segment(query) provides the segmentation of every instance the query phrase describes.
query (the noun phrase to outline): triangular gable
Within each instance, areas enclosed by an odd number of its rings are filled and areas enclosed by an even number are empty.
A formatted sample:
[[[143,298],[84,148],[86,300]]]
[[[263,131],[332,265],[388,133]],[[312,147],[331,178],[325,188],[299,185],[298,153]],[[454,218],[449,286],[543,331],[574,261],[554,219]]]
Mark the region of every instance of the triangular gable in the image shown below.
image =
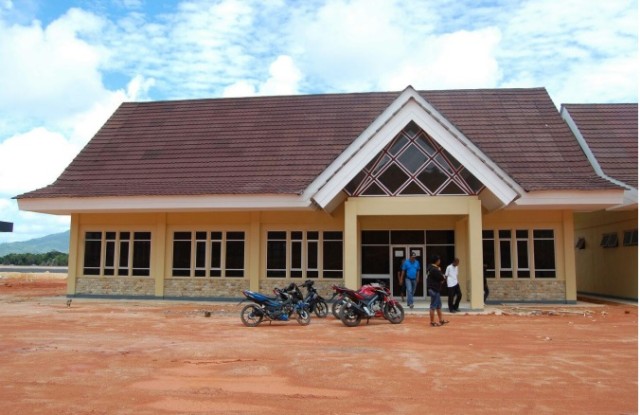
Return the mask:
[[[450,154],[429,136],[412,121],[358,174],[349,183],[344,189],[349,196],[376,195],[396,196],[401,195],[478,195],[485,186],[478,180]]]
[[[524,192],[519,185],[500,169],[438,111],[409,86],[398,97],[309,187],[305,193],[321,208],[329,210],[340,200],[344,198],[343,190],[359,175],[379,157],[407,126],[414,125],[425,133],[442,151],[458,163],[491,193],[486,199],[491,200],[495,207],[495,199],[501,207],[507,205]],[[428,186],[418,186],[428,194],[432,194],[447,187],[452,193],[453,186],[464,187],[462,183],[452,180],[445,180],[438,186],[434,185],[433,192],[427,192]],[[388,189],[376,189],[377,183],[369,189],[369,194],[388,194]],[[409,179],[399,186],[401,190],[417,184]],[[480,191],[478,184],[474,184],[475,191]]]

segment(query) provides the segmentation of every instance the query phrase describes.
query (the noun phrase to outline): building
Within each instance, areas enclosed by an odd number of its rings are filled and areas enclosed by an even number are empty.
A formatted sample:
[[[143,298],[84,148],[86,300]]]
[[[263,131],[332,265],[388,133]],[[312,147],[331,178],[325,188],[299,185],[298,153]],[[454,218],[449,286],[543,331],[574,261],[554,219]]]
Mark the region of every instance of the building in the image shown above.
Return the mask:
[[[637,300],[638,296],[638,250],[637,246],[638,222],[638,104],[564,104],[560,113],[572,130],[584,152],[598,174],[625,189],[625,196],[622,203],[596,212],[580,212],[575,214],[577,288],[579,293],[600,295]]]
[[[415,251],[423,263],[437,253],[446,265],[459,256],[462,293],[475,310],[483,307],[483,262],[487,265],[492,301],[576,301],[576,277],[573,216],[575,211],[596,211],[622,204],[625,189],[597,175],[544,88],[434,91],[416,91],[411,86],[400,92],[189,100],[122,104],[53,185],[17,196],[21,210],[71,215],[71,237],[68,294],[128,297],[182,298],[238,298],[243,289],[269,291],[274,287],[310,278],[327,294],[334,283],[354,287],[372,280],[384,280],[398,296],[395,276],[400,259]],[[425,299],[424,274],[416,295]]]

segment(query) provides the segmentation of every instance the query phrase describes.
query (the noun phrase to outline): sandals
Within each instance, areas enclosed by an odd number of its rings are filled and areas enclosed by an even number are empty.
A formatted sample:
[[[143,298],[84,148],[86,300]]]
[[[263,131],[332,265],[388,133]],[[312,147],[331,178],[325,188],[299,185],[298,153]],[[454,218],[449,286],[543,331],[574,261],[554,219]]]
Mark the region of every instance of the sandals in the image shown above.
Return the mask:
[[[436,327],[442,326],[450,322],[447,320],[443,320],[439,322],[430,322],[431,326]]]

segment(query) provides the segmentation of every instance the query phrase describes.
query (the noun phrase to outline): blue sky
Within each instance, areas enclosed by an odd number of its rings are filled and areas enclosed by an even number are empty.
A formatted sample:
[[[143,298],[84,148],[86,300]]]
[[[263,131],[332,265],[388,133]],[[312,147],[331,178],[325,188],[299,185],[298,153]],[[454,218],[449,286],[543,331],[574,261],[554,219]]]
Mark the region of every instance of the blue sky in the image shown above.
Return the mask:
[[[23,240],[68,230],[70,218],[19,211],[14,196],[52,183],[122,101],[133,101],[240,96],[403,90],[408,84],[418,89],[545,87],[558,107],[563,103],[638,102],[638,8],[637,0],[254,0],[0,0],[0,199],[0,221],[14,221],[14,233],[0,233],[0,242]]]

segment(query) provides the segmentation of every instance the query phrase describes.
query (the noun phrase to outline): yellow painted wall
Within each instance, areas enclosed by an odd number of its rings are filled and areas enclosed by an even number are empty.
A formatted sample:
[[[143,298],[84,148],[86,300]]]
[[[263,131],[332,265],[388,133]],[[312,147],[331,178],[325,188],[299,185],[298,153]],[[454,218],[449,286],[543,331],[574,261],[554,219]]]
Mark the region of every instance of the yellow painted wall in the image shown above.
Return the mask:
[[[467,233],[479,231],[480,203],[475,197],[408,198],[370,198],[350,199],[331,214],[321,211],[262,211],[177,213],[93,214],[77,214],[72,216],[72,235],[77,235],[70,247],[70,257],[75,264],[69,267],[80,276],[84,256],[82,239],[85,232],[91,230],[153,231],[154,235],[151,262],[151,274],[155,279],[155,296],[163,295],[164,280],[171,277],[171,236],[174,231],[187,230],[200,230],[207,227],[218,230],[241,230],[245,232],[248,251],[244,261],[251,289],[257,289],[266,269],[266,232],[270,230],[289,231],[312,231],[335,230],[345,231],[345,282],[354,285],[359,281],[359,235],[361,230],[392,229],[453,229],[456,233],[456,254],[461,260],[461,273],[468,276],[477,274],[481,268],[481,241],[472,242]],[[573,247],[573,238],[567,239],[564,234],[573,228],[573,216],[567,212],[557,211],[500,211],[481,215],[481,229],[500,229],[535,228],[554,229],[556,236],[556,264],[558,280],[567,280],[567,287],[571,287],[571,279],[575,280],[575,268],[572,251],[567,253],[567,246]],[[466,300],[481,304],[481,287],[470,291],[471,279],[461,278],[462,290]],[[575,293],[567,292],[567,299],[575,298]],[[346,210],[356,220],[352,221],[345,215]],[[481,276],[475,276],[473,282],[481,281]],[[468,293],[475,293],[475,298],[469,298]]]
[[[354,287],[358,281],[353,277],[360,274],[361,267],[359,261],[360,252],[357,237],[362,230],[391,229],[409,229],[456,230],[456,252],[461,260],[461,288],[465,296],[470,291],[471,308],[477,309],[483,307],[482,292],[482,248],[480,230],[481,206],[477,197],[439,196],[440,197],[351,198],[346,201],[346,221],[348,226],[353,226],[351,222],[357,222],[355,237],[348,237],[353,232],[345,232],[345,285]],[[471,231],[478,234],[474,239],[465,237]],[[466,290],[467,282],[472,289]]]
[[[583,213],[574,214],[576,233],[574,243],[580,238],[585,238],[586,245],[585,249],[576,249],[577,277],[577,288],[579,292],[633,299],[638,300],[638,246],[627,247],[623,246],[624,231],[638,229],[638,213],[636,209],[632,211],[623,211]],[[619,246],[615,248],[602,248],[600,244],[603,234],[615,232],[618,234]]]
[[[70,265],[70,270],[76,270],[81,276],[84,254],[84,246],[81,242],[84,232],[93,230],[102,231],[106,230],[115,231],[152,231],[154,235],[151,256],[151,273],[156,282],[155,296],[162,296],[164,284],[163,280],[171,277],[172,232],[184,230],[198,230],[209,227],[218,230],[233,230],[244,231],[249,251],[245,258],[246,278],[251,280],[251,289],[257,290],[259,286],[259,279],[263,278],[266,267],[266,232],[270,230],[282,230],[341,231],[344,226],[343,208],[340,207],[330,215],[323,211],[277,211],[253,212],[249,211],[235,212],[158,213],[79,214],[74,215],[72,236],[77,233],[79,242],[75,244],[73,237],[69,255],[76,267]],[[75,294],[75,275],[68,286],[69,294]]]
[[[565,218],[562,211],[540,211],[536,210],[524,211],[515,210],[513,211],[503,210],[483,215],[483,229],[527,229],[531,228],[544,229],[553,229],[555,237],[555,251],[557,276],[556,279],[565,280],[567,276],[567,265],[569,265],[569,270],[571,273],[571,265],[566,263],[565,258],[567,254],[564,248],[566,239],[564,232],[564,224]]]

